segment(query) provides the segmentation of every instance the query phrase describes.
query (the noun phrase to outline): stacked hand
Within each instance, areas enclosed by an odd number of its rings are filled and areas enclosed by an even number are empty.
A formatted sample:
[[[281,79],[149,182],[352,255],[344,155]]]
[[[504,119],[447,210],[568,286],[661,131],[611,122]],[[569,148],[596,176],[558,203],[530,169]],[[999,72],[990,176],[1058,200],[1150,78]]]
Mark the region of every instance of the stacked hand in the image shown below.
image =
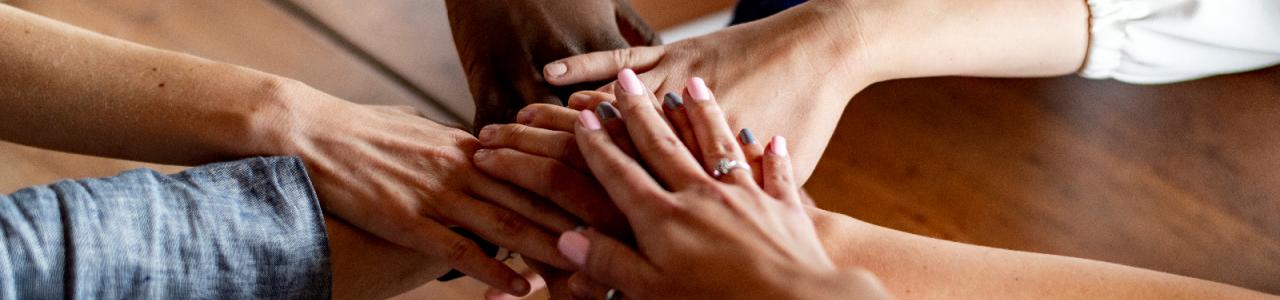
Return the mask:
[[[563,103],[562,99],[569,94],[593,84],[559,87],[548,85],[542,75],[540,67],[554,60],[594,51],[602,51],[656,43],[656,37],[624,0],[448,0],[447,5],[455,43],[477,106],[476,126],[510,122],[518,109],[529,103]]]
[[[792,137],[799,182],[803,184],[812,172],[828,143],[845,105],[859,91],[881,77],[864,63],[869,49],[858,48],[860,36],[855,18],[830,15],[848,10],[831,5],[840,5],[838,1],[816,1],[763,20],[733,27],[705,36],[661,46],[632,48],[586,54],[557,61],[546,66],[544,72],[548,82],[557,85],[568,85],[610,79],[622,69],[631,68],[640,72],[639,78],[658,94],[679,93],[694,74],[706,75],[706,83],[727,99],[722,103],[730,125],[742,127],[749,120],[753,128],[763,135],[783,135]]]
[[[495,176],[514,166],[537,171],[528,176],[510,175],[501,177],[562,204],[580,198],[579,205],[599,208],[566,209],[586,219],[614,213],[609,204],[616,204],[634,232],[634,249],[630,236],[608,232],[619,226],[602,217],[591,229],[564,233],[559,240],[560,250],[582,271],[571,280],[575,297],[598,298],[614,292],[638,299],[789,298],[884,296],[883,291],[867,273],[839,271],[825,252],[801,203],[784,139],[775,138],[766,149],[752,138],[735,138],[710,90],[698,79],[690,80],[686,101],[667,101],[665,119],[653,103],[658,102],[627,69],[616,87],[616,106],[608,95],[590,92],[574,95],[573,106],[596,105],[598,114],[585,110],[580,112],[547,105],[534,105],[520,112],[520,124],[486,127],[482,144],[499,149],[478,151],[475,163]],[[733,168],[718,178],[708,174],[721,160],[751,162],[752,168]],[[573,180],[556,182],[554,186],[570,188],[560,191],[536,176],[554,173]]]
[[[465,228],[496,244],[560,268],[574,267],[555,250],[555,237],[551,233],[573,228],[580,222],[558,208],[535,200],[521,190],[480,173],[470,161],[478,142],[466,132],[437,124],[407,109],[355,105],[298,84],[280,88],[280,97],[294,102],[276,120],[284,120],[268,126],[289,126],[276,141],[287,141],[275,147],[304,158],[324,208],[331,213],[374,235],[413,250],[447,260],[449,266],[504,291],[515,294],[525,294],[531,289],[530,284],[500,261],[488,256],[472,241],[454,233],[449,227]]]

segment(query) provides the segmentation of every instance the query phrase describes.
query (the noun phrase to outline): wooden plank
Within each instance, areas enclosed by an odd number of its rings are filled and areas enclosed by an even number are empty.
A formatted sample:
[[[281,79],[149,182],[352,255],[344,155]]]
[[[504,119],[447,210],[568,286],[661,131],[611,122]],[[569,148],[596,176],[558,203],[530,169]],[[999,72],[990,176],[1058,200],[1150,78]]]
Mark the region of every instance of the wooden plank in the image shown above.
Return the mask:
[[[632,5],[643,18],[656,30],[663,30],[724,10],[732,8],[738,1],[734,0],[701,0],[697,1],[677,0],[631,0]]]
[[[360,51],[364,51],[434,99],[463,120],[468,120],[474,116],[475,109],[457,53],[449,26],[444,0],[384,0],[371,2],[335,0],[279,0],[297,6],[354,44]],[[666,28],[713,12],[731,7],[735,0],[700,1],[675,3],[668,0],[633,0],[633,6],[657,28]]]
[[[1068,78],[1037,80],[1003,80],[952,78],[899,81],[876,85],[854,98],[828,150],[807,187],[820,206],[884,226],[962,242],[1104,260],[1229,283],[1272,293],[1280,292],[1280,204],[1280,130],[1273,125],[1280,119],[1280,67],[1264,71],[1167,86],[1136,86],[1113,82]]]
[[[327,0],[281,0],[282,3],[292,3],[353,43],[357,50],[365,52],[432,98],[468,125],[473,117],[475,110],[463,70],[455,48],[443,0],[385,0],[368,2],[362,1]]]

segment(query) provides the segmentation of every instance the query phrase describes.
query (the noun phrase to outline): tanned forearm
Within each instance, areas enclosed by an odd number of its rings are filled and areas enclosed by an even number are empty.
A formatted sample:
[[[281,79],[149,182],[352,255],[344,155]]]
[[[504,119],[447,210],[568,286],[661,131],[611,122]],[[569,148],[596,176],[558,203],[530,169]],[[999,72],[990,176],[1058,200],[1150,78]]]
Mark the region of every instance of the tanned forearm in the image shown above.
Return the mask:
[[[864,44],[869,65],[879,80],[939,76],[1027,77],[1064,75],[1077,71],[1084,61],[1088,45],[1089,12],[1085,0],[1047,0],[1043,1],[997,0],[962,1],[934,0],[817,0],[839,3],[841,14],[855,21],[856,33]]]
[[[6,117],[0,119],[0,139],[38,147],[85,154],[160,163],[192,165],[245,156],[273,154],[259,146],[266,141],[262,133],[272,128],[280,129],[279,119],[266,113],[280,110],[271,107],[284,105],[277,93],[288,81],[278,77],[249,69],[131,43],[97,34],[4,5],[0,5],[0,81],[0,107]]]
[[[827,212],[812,213],[826,248],[838,265],[848,268],[865,268],[878,275],[894,295],[903,299],[929,299],[934,298],[977,299],[1268,299],[1268,295],[1219,283],[1098,261],[969,245],[920,236],[876,226],[843,215]]]

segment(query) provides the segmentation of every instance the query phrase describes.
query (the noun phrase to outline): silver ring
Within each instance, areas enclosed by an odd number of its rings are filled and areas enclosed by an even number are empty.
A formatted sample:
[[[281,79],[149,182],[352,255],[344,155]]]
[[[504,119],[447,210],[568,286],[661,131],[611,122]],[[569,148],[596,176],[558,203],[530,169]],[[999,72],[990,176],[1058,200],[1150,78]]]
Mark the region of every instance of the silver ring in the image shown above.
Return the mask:
[[[610,288],[606,293],[605,296],[605,300],[621,300],[622,298],[622,293],[617,290],[618,289],[614,289]]]
[[[749,171],[751,170],[750,166],[746,163],[739,160],[722,159],[717,162],[716,166],[712,169],[712,177],[719,178],[731,172],[735,169],[743,169]]]

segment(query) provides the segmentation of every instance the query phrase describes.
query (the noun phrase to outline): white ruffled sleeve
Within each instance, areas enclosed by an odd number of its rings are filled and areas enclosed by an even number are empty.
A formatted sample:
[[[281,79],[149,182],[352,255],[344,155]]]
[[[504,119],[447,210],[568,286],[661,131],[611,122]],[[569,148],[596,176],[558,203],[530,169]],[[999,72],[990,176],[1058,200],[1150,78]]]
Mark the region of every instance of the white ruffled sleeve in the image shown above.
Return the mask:
[[[1091,13],[1090,43],[1088,57],[1081,72],[1082,76],[1095,79],[1110,79],[1139,84],[1154,84],[1175,82],[1263,68],[1280,63],[1280,0],[1088,0]]]

